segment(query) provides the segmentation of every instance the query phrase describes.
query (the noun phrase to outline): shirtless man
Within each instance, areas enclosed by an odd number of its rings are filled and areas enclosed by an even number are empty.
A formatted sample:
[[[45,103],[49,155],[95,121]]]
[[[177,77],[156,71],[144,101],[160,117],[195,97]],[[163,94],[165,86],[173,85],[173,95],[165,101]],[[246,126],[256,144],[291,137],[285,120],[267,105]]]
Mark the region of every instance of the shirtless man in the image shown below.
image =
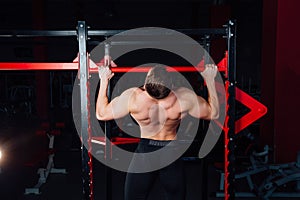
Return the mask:
[[[167,72],[165,67],[160,66],[156,66],[150,69],[146,77],[144,86],[130,88],[124,91],[120,96],[116,97],[110,102],[108,101],[107,92],[109,81],[114,75],[108,67],[99,67],[100,86],[96,106],[96,116],[98,120],[109,120],[121,118],[129,114],[135,119],[140,128],[141,139],[136,150],[137,153],[146,153],[155,151],[165,146],[176,139],[177,134],[176,131],[181,121],[186,115],[190,115],[196,118],[208,120],[217,119],[219,115],[219,104],[215,84],[215,78],[218,70],[216,65],[208,64],[205,69],[201,74],[205,81],[209,94],[208,101],[201,97],[196,95],[192,90],[183,87],[173,88],[171,73]],[[142,199],[146,200],[150,190],[157,177],[159,177],[165,192],[166,198],[172,200],[185,200],[185,183],[182,159],[177,159],[176,161],[161,169],[145,173],[127,173],[125,188],[125,200],[135,200]],[[133,159],[130,165],[151,165],[151,160],[137,160]]]

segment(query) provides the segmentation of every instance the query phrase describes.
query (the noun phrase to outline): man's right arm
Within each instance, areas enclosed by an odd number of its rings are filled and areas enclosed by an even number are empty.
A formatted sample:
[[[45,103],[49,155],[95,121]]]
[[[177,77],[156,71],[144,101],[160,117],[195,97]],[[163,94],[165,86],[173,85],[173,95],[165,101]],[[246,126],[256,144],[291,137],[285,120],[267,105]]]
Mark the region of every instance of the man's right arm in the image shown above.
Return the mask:
[[[199,96],[197,96],[194,92],[190,91],[186,96],[188,99],[189,103],[189,107],[188,111],[190,115],[194,117],[208,120],[217,119],[219,116],[219,103],[215,85],[215,77],[218,70],[216,65],[206,65],[205,69],[201,74],[205,80],[208,91],[209,96],[207,101],[203,98]]]

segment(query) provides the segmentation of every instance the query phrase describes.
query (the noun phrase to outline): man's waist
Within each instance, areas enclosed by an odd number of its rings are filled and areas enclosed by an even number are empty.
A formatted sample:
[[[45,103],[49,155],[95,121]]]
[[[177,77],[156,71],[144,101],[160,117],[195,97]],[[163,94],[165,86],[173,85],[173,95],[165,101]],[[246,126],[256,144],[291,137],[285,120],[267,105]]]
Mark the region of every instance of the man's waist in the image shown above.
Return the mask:
[[[158,140],[145,138],[141,138],[140,143],[143,144],[149,145],[152,146],[156,146],[163,147],[169,145],[173,146],[176,145],[177,141],[176,143],[176,140]]]

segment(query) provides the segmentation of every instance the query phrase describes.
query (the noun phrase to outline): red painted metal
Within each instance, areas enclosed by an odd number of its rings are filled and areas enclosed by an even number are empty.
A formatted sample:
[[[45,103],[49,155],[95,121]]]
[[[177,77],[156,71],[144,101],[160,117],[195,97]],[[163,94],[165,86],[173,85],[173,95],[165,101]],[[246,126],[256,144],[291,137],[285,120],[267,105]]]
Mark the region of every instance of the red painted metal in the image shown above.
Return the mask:
[[[149,70],[152,66],[144,66],[142,67],[121,67],[111,68],[112,72],[118,73],[133,72],[148,72]],[[199,72],[203,71],[204,68],[200,67],[188,66],[171,66],[167,68],[167,71],[172,72]]]
[[[221,71],[225,72],[225,78],[229,77],[228,76],[228,51],[225,51],[225,55],[223,59],[217,64],[219,71]]]
[[[0,62],[0,70],[78,70],[79,66],[77,57],[72,61],[74,62],[66,63],[62,63],[46,62],[40,63],[42,62],[36,62],[32,63],[26,62]],[[204,70],[204,60],[202,59],[197,66],[170,66],[167,71],[174,72],[200,72]],[[148,71],[151,66],[136,67],[130,66],[119,66],[117,67],[113,67],[111,68],[112,72],[116,73],[137,72],[148,72]],[[228,53],[226,50],[224,58],[217,64],[217,65],[220,72],[224,72],[226,77],[228,73],[227,69],[228,59]],[[98,71],[97,68],[90,68],[89,70],[91,73],[95,73]],[[101,65],[101,60],[98,64],[96,65]]]
[[[229,128],[228,123],[229,119],[229,115],[227,114],[229,106],[228,103],[229,94],[228,90],[229,86],[229,81],[225,81],[226,100],[226,104],[225,109],[226,114],[223,128],[224,134],[224,194],[225,200],[228,200],[230,196],[228,188],[229,188],[229,182],[228,180],[229,172],[228,168],[229,164],[229,158],[228,160],[229,152],[229,147],[228,149],[229,141],[229,135],[228,137]]]
[[[43,62],[34,62],[32,63],[28,62],[0,62],[0,70],[78,70],[78,57],[76,57],[72,62],[68,63]],[[204,69],[204,59],[202,59],[197,66],[172,66],[173,69],[170,69],[170,71],[188,72],[203,71]],[[124,66],[122,67],[113,67],[112,70],[114,72],[145,72],[152,66],[140,67]],[[224,57],[217,65],[219,69],[220,72],[225,72],[226,75],[227,73],[228,59],[228,51],[225,51],[225,53]],[[90,68],[90,71],[95,72],[97,72],[97,68]],[[103,64],[103,60],[96,64],[99,65]],[[113,61],[114,66],[118,66],[114,64],[114,62]]]
[[[0,63],[0,70],[78,70],[78,63],[17,63],[11,62],[3,63],[4,62]],[[148,72],[148,71],[151,66],[138,67],[126,66],[127,67],[121,66],[123,67],[115,67],[111,68],[112,72],[116,73],[137,72]],[[200,72],[204,70],[205,69],[201,65],[196,67],[192,66],[172,66],[168,67],[168,71],[173,72],[177,71],[180,72],[195,72],[199,71]],[[93,73],[97,73],[97,68],[90,68],[89,72]],[[218,69],[221,73],[227,71],[222,67]]]
[[[25,62],[21,63],[13,62],[1,62],[0,65],[0,70],[78,70],[78,63],[29,63]]]
[[[237,101],[238,101],[250,109],[250,112],[249,112],[235,122],[235,132],[236,134],[260,118],[267,113],[267,107],[265,106],[255,99],[240,89],[236,87],[236,97],[235,97]]]

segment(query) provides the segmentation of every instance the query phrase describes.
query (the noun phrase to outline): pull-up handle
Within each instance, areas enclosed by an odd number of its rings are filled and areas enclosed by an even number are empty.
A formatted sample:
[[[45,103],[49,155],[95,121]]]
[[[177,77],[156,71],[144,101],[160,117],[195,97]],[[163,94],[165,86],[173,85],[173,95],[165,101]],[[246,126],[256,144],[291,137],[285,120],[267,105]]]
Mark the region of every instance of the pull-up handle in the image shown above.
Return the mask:
[[[105,51],[104,60],[104,66],[110,66],[111,64],[110,50],[110,46],[111,47],[109,43],[106,42],[104,46],[104,53]]]

